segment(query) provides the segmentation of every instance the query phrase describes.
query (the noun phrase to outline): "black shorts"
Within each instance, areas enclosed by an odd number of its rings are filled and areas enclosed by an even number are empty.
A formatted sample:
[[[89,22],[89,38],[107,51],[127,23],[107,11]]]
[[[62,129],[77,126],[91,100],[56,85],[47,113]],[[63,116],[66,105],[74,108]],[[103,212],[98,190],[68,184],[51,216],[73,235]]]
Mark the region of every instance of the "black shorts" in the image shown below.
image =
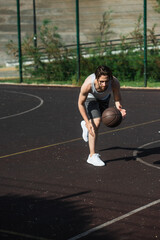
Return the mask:
[[[87,98],[86,102],[85,103],[86,110],[88,118],[88,119],[101,118],[102,114],[105,109],[109,107],[109,103],[111,95],[110,94],[108,98],[104,100],[100,100],[91,98]]]

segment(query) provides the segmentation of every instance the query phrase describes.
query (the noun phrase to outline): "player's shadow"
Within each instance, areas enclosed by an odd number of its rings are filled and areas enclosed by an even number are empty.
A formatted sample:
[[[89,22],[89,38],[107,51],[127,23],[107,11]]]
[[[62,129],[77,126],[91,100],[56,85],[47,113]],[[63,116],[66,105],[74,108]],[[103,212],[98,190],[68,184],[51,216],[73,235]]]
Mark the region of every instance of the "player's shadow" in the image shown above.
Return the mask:
[[[153,164],[160,164],[160,160],[153,162]]]
[[[138,149],[136,148],[124,147],[116,146],[116,147],[100,149],[100,152],[107,151],[120,151],[118,150],[132,151],[132,154],[136,149],[137,153],[137,157],[145,159],[145,157],[149,156],[153,156],[152,157],[153,164],[160,164],[160,160],[153,161],[155,157],[154,155],[159,155],[160,153],[160,147],[150,148],[149,149],[143,148]],[[128,156],[126,151],[126,156],[124,156],[119,158],[107,160],[106,159],[105,163],[116,161],[131,161],[136,160],[136,157],[132,155]],[[118,156],[118,153],[117,154]]]
[[[153,164],[158,165],[156,164],[160,164],[160,160],[157,160],[155,159],[157,154],[158,157],[160,154],[160,147],[156,147],[154,148],[145,149],[141,150],[141,148],[138,153],[138,157],[140,158],[144,158],[143,159],[148,156],[152,156],[152,160]]]
[[[100,152],[109,151],[116,151],[118,152],[120,150],[126,150],[130,151],[134,152],[133,151],[137,149],[135,148],[131,148],[127,147],[129,148],[126,147],[126,148],[118,146],[114,147],[101,149],[99,150]],[[128,156],[126,152],[126,156],[120,157],[121,158],[116,158],[104,161],[106,162],[104,163],[107,163],[117,161],[123,161],[121,160],[126,161],[136,160],[136,159],[133,155],[133,154],[130,156]],[[118,156],[118,153],[117,154]]]

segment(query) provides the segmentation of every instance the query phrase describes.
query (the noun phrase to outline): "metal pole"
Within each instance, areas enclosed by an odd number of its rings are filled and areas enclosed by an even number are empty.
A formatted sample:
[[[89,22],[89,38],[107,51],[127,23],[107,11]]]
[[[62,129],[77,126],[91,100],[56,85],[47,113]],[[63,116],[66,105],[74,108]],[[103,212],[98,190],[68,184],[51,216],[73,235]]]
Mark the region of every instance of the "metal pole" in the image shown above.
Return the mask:
[[[36,20],[36,11],[35,0],[33,0],[33,25],[34,39],[34,47],[37,48],[37,33]]]
[[[144,0],[144,86],[147,87],[147,0]]]
[[[23,82],[22,69],[22,58],[21,43],[21,33],[20,18],[20,7],[19,0],[17,0],[17,20],[18,36],[18,43],[19,59],[19,72],[20,80],[21,84]]]
[[[79,82],[80,76],[80,46],[79,31],[79,0],[76,0],[76,29],[77,43],[77,82]]]

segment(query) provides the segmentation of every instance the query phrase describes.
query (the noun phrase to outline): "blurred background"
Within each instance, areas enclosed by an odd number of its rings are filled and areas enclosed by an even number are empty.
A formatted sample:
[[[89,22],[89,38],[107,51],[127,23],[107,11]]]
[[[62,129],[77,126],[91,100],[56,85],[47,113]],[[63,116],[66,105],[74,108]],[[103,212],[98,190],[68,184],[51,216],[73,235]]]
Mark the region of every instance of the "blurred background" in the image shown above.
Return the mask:
[[[76,71],[70,70],[71,75],[61,76],[56,77],[58,79],[69,78],[72,82],[76,81],[77,65],[77,36],[79,47],[79,58],[86,58],[92,56],[98,55],[105,56],[113,56],[117,51],[138,49],[143,50],[144,38],[143,28],[144,14],[144,0],[129,1],[125,0],[120,1],[116,0],[108,1],[110,0],[82,0],[78,1],[72,0],[26,0],[20,0],[19,3],[20,36],[18,36],[18,25],[17,20],[18,16],[17,7],[18,3],[12,0],[0,1],[0,67],[1,71],[0,75],[1,79],[6,78],[18,77],[19,73],[16,66],[19,66],[18,51],[18,41],[21,36],[22,52],[23,76],[39,77],[46,67],[48,72],[60,72],[62,69],[52,68],[44,63],[52,61],[53,66],[53,59],[59,61],[63,59],[74,59],[75,61],[70,63]],[[156,54],[159,55],[160,25],[160,4],[158,0],[147,0],[147,41],[152,50],[156,48]],[[81,59],[81,69],[79,70],[84,76],[94,69],[96,65],[102,63],[96,61],[94,66],[93,62],[88,64],[90,66],[87,73],[82,71],[87,63]],[[50,82],[55,80],[55,74],[48,78]],[[109,61],[107,64],[114,68],[113,63]],[[79,2],[78,13],[76,3]],[[115,69],[116,74],[120,71]],[[113,62],[118,62],[115,58]],[[67,65],[65,69],[70,69]],[[76,32],[79,27],[79,33]],[[47,79],[46,75],[42,77]],[[102,64],[105,63],[103,58]],[[143,59],[142,61],[142,67],[143,69]],[[141,70],[139,74],[144,71]],[[39,64],[41,61],[41,67]]]

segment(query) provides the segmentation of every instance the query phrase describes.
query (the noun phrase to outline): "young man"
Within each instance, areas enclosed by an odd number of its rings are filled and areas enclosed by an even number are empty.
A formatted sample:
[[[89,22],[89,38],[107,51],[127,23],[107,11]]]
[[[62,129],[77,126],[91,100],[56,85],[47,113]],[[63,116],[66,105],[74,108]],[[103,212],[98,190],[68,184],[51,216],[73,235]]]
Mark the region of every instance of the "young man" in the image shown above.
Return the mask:
[[[106,66],[100,66],[96,69],[95,73],[87,77],[82,86],[80,92],[79,96],[78,103],[79,110],[84,120],[80,123],[83,131],[82,138],[83,136],[84,141],[89,142],[89,147],[90,153],[88,157],[87,162],[95,166],[103,166],[106,164],[100,159],[100,155],[96,151],[96,141],[98,133],[98,129],[100,125],[102,112],[109,106],[109,102],[112,91],[114,97],[115,105],[121,112],[123,119],[126,114],[126,110],[122,108],[121,102],[120,85],[118,79],[112,76],[112,71]]]

